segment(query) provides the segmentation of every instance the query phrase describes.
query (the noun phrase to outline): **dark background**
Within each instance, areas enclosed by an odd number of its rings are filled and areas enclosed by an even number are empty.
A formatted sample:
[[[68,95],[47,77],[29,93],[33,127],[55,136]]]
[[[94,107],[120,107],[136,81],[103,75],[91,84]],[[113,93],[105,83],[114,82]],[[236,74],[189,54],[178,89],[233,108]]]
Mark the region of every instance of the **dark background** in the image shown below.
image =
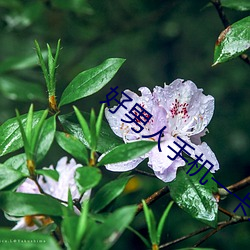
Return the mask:
[[[16,57],[21,57],[25,58],[35,53],[33,40],[37,39],[41,47],[46,50],[46,42],[55,48],[58,38],[62,39],[62,48],[59,58],[59,67],[57,73],[57,95],[59,99],[65,87],[78,73],[99,64],[107,58],[116,57],[126,58],[126,62],[112,81],[98,93],[75,103],[81,110],[89,111],[92,106],[97,111],[100,107],[99,101],[104,99],[111,86],[119,86],[120,91],[128,88],[136,92],[140,86],[147,86],[152,90],[154,86],[168,84],[177,78],[190,79],[200,88],[204,88],[204,93],[215,97],[215,112],[212,120],[208,127],[210,132],[204,139],[210,146],[216,155],[220,164],[220,170],[214,176],[224,184],[228,185],[238,181],[250,174],[249,158],[249,125],[250,119],[249,105],[250,101],[249,66],[238,58],[212,68],[214,44],[223,27],[215,9],[211,6],[206,8],[208,1],[187,1],[175,0],[171,1],[149,0],[108,0],[104,1],[92,0],[23,1],[17,0],[6,1],[0,0],[0,62]],[[217,249],[248,249],[250,223],[245,223],[229,227],[218,233],[205,243],[202,247],[213,247]],[[175,205],[171,212],[166,224],[162,242],[167,242],[204,226],[202,223],[197,222]],[[164,185],[160,180],[155,180],[148,177],[139,177],[140,184],[135,192],[123,196],[119,204],[135,203],[146,197]],[[14,109],[18,108],[21,113],[26,113],[30,103],[11,99],[2,93],[0,88],[0,124],[15,115]],[[22,70],[7,71],[4,75],[43,86],[45,94],[46,90],[40,67],[35,67]],[[112,249],[144,249],[139,240],[127,231]],[[56,163],[61,156],[66,154],[54,144],[48,155],[41,165],[41,167]],[[170,199],[166,197],[154,204],[153,208],[158,219]],[[226,9],[226,13],[232,23],[248,15],[250,12],[239,12]],[[232,212],[238,202],[235,197],[230,197],[220,205]],[[146,234],[144,218],[142,214],[135,219],[134,227]],[[201,237],[199,236],[171,248],[174,249],[192,245]],[[44,102],[33,101],[37,110],[47,107]],[[69,105],[62,108],[62,113],[71,112],[73,108]],[[115,178],[118,174],[105,172],[106,178]],[[247,189],[238,193],[242,197],[246,195]],[[6,220],[1,218],[2,225],[6,225]],[[219,219],[227,219],[222,215]],[[142,167],[146,166],[145,162]]]

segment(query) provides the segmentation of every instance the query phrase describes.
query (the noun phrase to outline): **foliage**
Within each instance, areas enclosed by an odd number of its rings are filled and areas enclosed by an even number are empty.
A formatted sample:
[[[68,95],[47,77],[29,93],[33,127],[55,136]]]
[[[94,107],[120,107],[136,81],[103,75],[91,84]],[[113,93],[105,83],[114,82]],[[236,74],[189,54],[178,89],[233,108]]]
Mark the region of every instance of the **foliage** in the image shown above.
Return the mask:
[[[152,180],[156,187],[169,186],[171,201],[163,200],[164,210],[159,209],[155,212],[150,208],[151,200],[160,198],[156,194],[136,205],[145,194],[138,193],[135,201],[127,188],[135,177],[146,182],[142,184],[135,184],[134,190],[140,190],[140,185],[146,190],[155,190],[149,176],[140,179],[139,172],[129,171],[118,176],[108,174],[103,166],[115,163],[122,164],[147,154],[157,146],[157,142],[143,140],[125,143],[115,135],[104,118],[105,106],[97,102],[98,114],[93,109],[88,113],[89,98],[99,99],[101,90],[108,94],[108,83],[119,83],[119,74],[124,75],[123,67],[127,70],[125,61],[119,53],[115,53],[114,57],[106,59],[103,45],[99,43],[100,38],[109,40],[108,48],[114,48],[123,41],[135,40],[134,50],[140,50],[142,42],[138,42],[135,33],[139,31],[145,17],[145,26],[156,18],[159,23],[164,16],[159,9],[175,8],[168,3],[162,4],[136,2],[125,1],[123,15],[130,18],[129,8],[133,8],[133,15],[139,14],[135,23],[124,24],[120,15],[113,12],[112,29],[104,32],[109,21],[100,10],[99,20],[92,22],[92,15],[100,9],[104,12],[108,3],[102,3],[74,0],[69,4],[67,0],[35,1],[28,3],[20,0],[4,1],[0,0],[2,15],[0,25],[6,24],[10,33],[14,30],[28,32],[39,19],[42,23],[40,27],[45,27],[43,16],[49,14],[51,21],[62,18],[66,29],[66,22],[71,27],[69,16],[73,15],[80,23],[91,22],[84,32],[77,22],[72,27],[73,31],[71,37],[78,36],[88,44],[96,44],[96,51],[91,51],[83,64],[67,47],[61,53],[61,38],[54,49],[47,43],[47,50],[40,49],[39,39],[35,40],[36,54],[10,57],[0,62],[0,92],[7,103],[16,102],[16,117],[9,116],[0,126],[0,207],[7,219],[22,221],[26,223],[24,229],[36,232],[11,231],[2,227],[0,233],[6,243],[0,242],[0,249],[74,249],[115,249],[120,240],[126,242],[126,234],[122,235],[124,231],[140,238],[144,248],[158,249],[166,239],[165,232],[171,232],[176,225],[172,225],[169,212],[174,202],[189,215],[192,221],[217,228],[219,216],[218,211],[218,200],[219,188],[212,182],[202,186],[199,181],[206,171],[202,169],[194,178],[187,175],[188,165],[179,168],[176,179],[169,183],[163,183],[159,180]],[[236,21],[220,33],[215,46],[213,67],[228,61],[246,53],[250,46],[249,16]],[[46,177],[49,185],[59,181],[62,177],[58,169],[41,168],[51,162],[51,155],[60,155],[56,150],[73,157],[78,164],[69,186],[65,184],[67,195],[67,200],[49,193],[41,184]],[[224,0],[221,6],[246,13],[249,9],[249,2]],[[161,31],[170,44],[179,28],[166,19]],[[37,191],[26,193],[17,190],[28,180],[34,184]],[[41,67],[45,82],[44,86],[36,84],[42,80],[37,74],[37,57]],[[144,211],[145,218],[136,225],[141,206]],[[149,237],[140,231],[138,224],[148,228]],[[75,42],[75,54],[82,52],[80,42]],[[133,58],[138,67],[133,70],[141,72],[140,58]],[[121,29],[123,33],[113,39],[112,32]],[[56,28],[52,27],[54,39],[60,37]],[[126,33],[126,28],[135,25],[131,32],[131,38]],[[68,83],[66,87],[58,83],[63,79]],[[13,113],[12,106],[6,107],[6,112]],[[143,75],[144,79],[151,74],[144,70]],[[150,70],[154,55],[147,64]],[[182,218],[181,212],[174,206],[171,211],[179,212]],[[94,59],[97,53],[103,62]],[[76,185],[76,191],[72,187],[74,181]],[[210,249],[208,248],[186,248],[190,249]],[[209,180],[214,175],[208,173]],[[124,45],[125,51],[130,46]],[[121,4],[120,0],[113,5]],[[139,11],[142,7],[144,14]],[[158,224],[156,217],[160,217]],[[76,198],[75,191],[79,194]],[[127,248],[132,246],[128,243]]]

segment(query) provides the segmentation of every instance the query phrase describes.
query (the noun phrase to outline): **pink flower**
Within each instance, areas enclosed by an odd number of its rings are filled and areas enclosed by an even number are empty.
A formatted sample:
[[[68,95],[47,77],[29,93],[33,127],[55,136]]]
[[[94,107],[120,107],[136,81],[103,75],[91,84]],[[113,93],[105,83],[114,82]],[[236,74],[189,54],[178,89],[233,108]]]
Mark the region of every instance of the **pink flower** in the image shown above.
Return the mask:
[[[166,128],[163,132],[160,143],[162,152],[159,152],[157,145],[150,152],[136,159],[115,164],[107,164],[106,169],[113,171],[127,171],[133,169],[146,158],[149,158],[148,165],[154,172],[157,177],[165,182],[170,182],[176,178],[177,168],[186,165],[185,161],[179,157],[173,161],[166,156],[174,157],[175,153],[167,147],[168,145],[177,151],[180,149],[173,143],[176,142],[182,145],[176,136],[178,136],[195,148],[195,150],[187,149],[193,159],[196,159],[195,155],[199,156],[203,152],[203,160],[209,160],[214,166],[211,172],[219,169],[219,164],[214,154],[210,148],[205,142],[201,142],[201,136],[204,136],[207,130],[206,128],[212,117],[214,110],[214,98],[209,95],[207,96],[202,93],[203,89],[197,89],[196,85],[191,81],[185,81],[181,79],[177,79],[169,85],[162,87],[156,86],[152,93],[147,87],[140,87],[141,97],[129,90],[123,91],[134,100],[130,102],[123,102],[127,109],[120,107],[117,112],[113,114],[106,107],[105,114],[107,119],[112,129],[117,136],[122,137],[125,143],[140,140],[150,140],[158,141],[158,135],[148,139],[142,138],[142,136],[154,134],[166,126]],[[153,116],[140,133],[136,133],[131,129],[138,130],[139,127],[134,123],[126,123],[120,120],[128,120],[126,115],[136,103],[137,103]],[[121,101],[127,99],[123,95]],[[115,111],[116,106],[110,109]],[[133,118],[132,114],[128,114]]]
[[[59,160],[55,169],[52,165],[48,168],[43,169],[48,169],[55,170],[59,173],[59,177],[58,181],[46,176],[40,176],[38,180],[39,184],[45,193],[50,195],[61,200],[66,201],[68,200],[68,191],[70,188],[72,199],[77,199],[81,196],[77,188],[76,183],[74,179],[75,172],[78,167],[81,167],[81,165],[76,163],[74,159],[70,159],[69,163],[67,157],[64,157]],[[45,225],[52,222],[49,217],[39,216],[25,216],[19,220],[16,226],[11,230],[22,230],[33,231],[39,228],[36,224],[40,224],[40,226]],[[28,178],[15,190],[22,193],[41,194],[35,182]],[[80,202],[81,202],[89,198],[90,194],[90,190],[85,192]],[[37,222],[34,225],[34,219]]]

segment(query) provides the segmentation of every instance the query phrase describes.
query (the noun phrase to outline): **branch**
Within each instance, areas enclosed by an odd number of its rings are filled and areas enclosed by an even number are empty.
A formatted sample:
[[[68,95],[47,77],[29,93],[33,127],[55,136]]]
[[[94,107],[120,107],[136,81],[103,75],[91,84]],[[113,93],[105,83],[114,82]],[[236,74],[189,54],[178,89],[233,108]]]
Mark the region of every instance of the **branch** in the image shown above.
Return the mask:
[[[139,173],[139,174],[147,176],[156,178],[155,174],[143,171],[138,169],[134,169],[134,172]]]
[[[217,232],[226,227],[233,224],[237,224],[243,222],[247,222],[250,217],[245,217],[247,216],[242,217],[240,216],[234,215],[233,219],[229,221],[225,221],[218,223],[218,227],[212,231],[210,232],[199,241],[193,246],[195,247],[199,245],[205,241],[207,239]],[[160,245],[159,248],[164,248],[178,243],[194,236],[209,230],[213,229],[212,227],[208,226],[207,226],[189,234],[179,238],[167,243]]]
[[[221,20],[225,29],[226,28],[231,25],[230,24],[230,23],[226,15],[225,14],[225,13],[221,4],[221,1],[219,0],[211,0],[211,2],[215,7]],[[241,54],[239,57],[245,62],[249,65],[250,65],[250,60],[247,54]]]
[[[219,223],[218,227],[210,232],[206,235],[193,246],[193,247],[197,247],[198,246],[204,242],[213,235],[224,228],[230,225],[236,224],[244,222],[249,222],[250,217],[246,216],[234,216],[232,220],[228,221],[224,221]]]
[[[238,182],[227,187],[227,189],[233,193],[238,191],[250,185],[250,176],[247,177]],[[220,196],[226,196],[230,194],[224,189],[222,188],[219,188],[218,191]]]
[[[192,237],[196,235],[204,232],[210,229],[213,229],[209,226],[205,227],[189,234],[179,238],[167,243],[160,245],[159,248],[164,248],[175,244],[185,240]]]
[[[145,200],[146,204],[149,205],[153,203],[160,198],[166,194],[169,193],[169,189],[166,185],[166,187],[164,187],[157,191],[147,198]],[[140,213],[143,209],[143,205],[141,202],[139,205],[138,203],[137,210],[136,214]]]

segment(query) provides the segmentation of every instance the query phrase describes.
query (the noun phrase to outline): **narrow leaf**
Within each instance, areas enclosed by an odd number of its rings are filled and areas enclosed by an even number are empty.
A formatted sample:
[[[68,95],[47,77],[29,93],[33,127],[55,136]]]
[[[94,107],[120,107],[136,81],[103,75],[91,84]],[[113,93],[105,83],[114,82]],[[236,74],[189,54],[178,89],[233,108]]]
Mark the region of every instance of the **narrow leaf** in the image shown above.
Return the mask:
[[[98,66],[94,68],[84,71],[76,76],[63,92],[59,106],[62,106],[93,94],[100,90],[103,87],[112,79],[125,60],[118,58],[112,58],[108,59]]]
[[[157,145],[157,142],[147,141],[135,141],[137,142],[133,142],[125,144],[119,145],[103,156],[98,164],[98,166],[114,163],[126,161],[134,159],[143,155],[150,151],[153,147]]]
[[[39,162],[45,157],[49,150],[53,142],[55,136],[56,126],[56,117],[54,116],[51,117],[45,120],[41,130],[40,133],[38,144],[38,147],[36,153],[36,157],[38,162]]]
[[[160,244],[160,240],[161,238],[162,232],[165,222],[166,219],[172,206],[174,202],[172,200],[168,205],[163,214],[158,225],[157,232],[157,242],[158,246]]]
[[[78,189],[81,194],[82,194],[89,189],[90,189],[96,186],[100,181],[102,177],[100,169],[93,167],[81,167],[76,170],[75,178]]]
[[[58,181],[59,177],[59,173],[55,170],[49,169],[38,169],[40,170],[36,170],[36,172],[37,174],[49,177],[54,180],[57,181]]]
[[[78,120],[81,126],[83,134],[87,141],[90,146],[91,144],[91,136],[89,127],[85,119],[81,113],[78,109],[77,107],[73,106],[74,109]]]
[[[108,151],[115,147],[124,143],[123,140],[114,134],[107,122],[103,121],[102,124],[99,137],[99,141],[98,142],[96,151],[99,152],[103,153]],[[69,133],[73,135],[81,141],[86,147],[90,148],[89,144],[77,120],[74,115],[71,115],[74,113],[66,115],[59,116],[59,119],[63,126]],[[85,117],[89,118],[89,114],[85,113],[84,114]]]
[[[108,205],[116,198],[122,193],[128,181],[132,176],[130,176],[126,177],[120,178],[110,182],[105,185],[99,190],[98,191],[94,197],[91,204],[91,207],[94,212],[98,212],[100,211]]]
[[[34,194],[18,193],[8,192],[1,192],[0,195],[0,208],[7,213],[12,216],[38,215],[41,214],[55,216],[62,216],[63,214],[63,210],[66,209],[61,203],[54,199],[48,196]]]
[[[75,137],[69,134],[62,132],[56,132],[56,139],[61,148],[63,149],[70,154],[76,159],[82,163],[83,164],[88,165],[89,160],[88,159],[88,153],[86,148],[84,144],[81,142]]]
[[[96,138],[98,141],[100,133],[101,129],[102,122],[104,111],[105,104],[102,104],[101,109],[100,107],[100,111],[96,122]]]
[[[95,109],[91,109],[90,118],[90,127],[91,143],[91,149],[95,151],[96,149],[96,116],[94,110]]]
[[[83,250],[95,249],[99,249],[106,250],[111,248],[118,239],[123,232],[133,219],[137,208],[136,206],[128,206],[116,210],[116,211],[109,215],[107,219],[103,222],[105,223],[95,227],[91,227],[93,228],[90,232],[86,240],[86,244],[84,245]]]
[[[6,154],[14,151],[22,147],[23,143],[19,127],[18,119],[16,118],[12,118],[3,123],[0,127],[0,156],[2,156]],[[43,112],[44,111],[37,111],[39,112],[34,112],[33,121],[33,127],[37,124]],[[27,114],[19,116],[23,125],[24,127],[26,122],[27,117]]]
[[[45,92],[41,86],[36,83],[29,82],[18,79],[13,77],[5,76],[1,76],[0,79],[0,93],[7,98],[11,100],[28,102],[29,101],[38,101],[42,102],[46,100],[44,92]]]
[[[17,181],[24,179],[27,175],[25,175],[19,171],[16,170],[6,165],[4,165],[0,164],[0,190],[1,190],[16,182]]]
[[[248,0],[236,0],[238,1],[232,0],[221,0],[221,3],[223,7],[225,7],[233,9],[240,11],[246,11],[250,10],[250,1]]]
[[[81,246],[81,242],[86,231],[87,227],[87,223],[89,208],[89,201],[87,200],[83,202],[82,212],[79,219],[77,227],[76,238],[77,247],[79,248]]]

